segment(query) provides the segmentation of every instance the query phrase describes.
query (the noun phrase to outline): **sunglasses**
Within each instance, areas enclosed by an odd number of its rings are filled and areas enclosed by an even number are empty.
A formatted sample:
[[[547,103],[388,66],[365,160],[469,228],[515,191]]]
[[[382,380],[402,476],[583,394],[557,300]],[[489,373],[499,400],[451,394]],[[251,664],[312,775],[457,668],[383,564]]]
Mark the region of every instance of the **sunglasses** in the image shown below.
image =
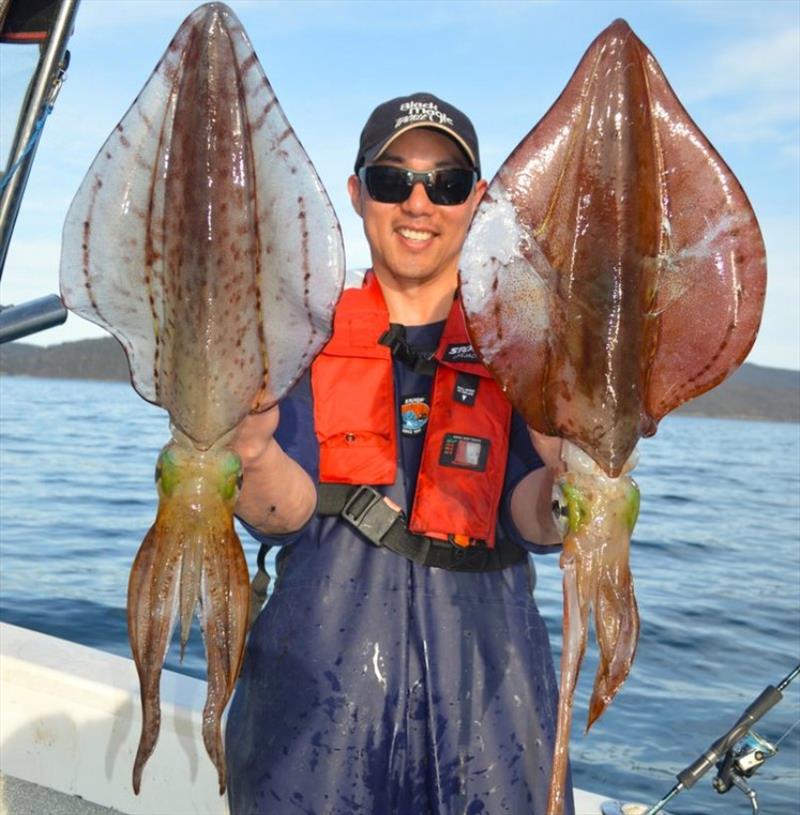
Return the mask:
[[[419,182],[423,183],[430,201],[436,205],[452,206],[464,203],[469,196],[477,180],[477,171],[464,168],[455,168],[439,169],[423,172],[416,172],[403,168],[384,165],[372,165],[360,168],[358,176],[365,185],[371,198],[377,202],[394,204],[406,201],[411,194],[414,185]]]

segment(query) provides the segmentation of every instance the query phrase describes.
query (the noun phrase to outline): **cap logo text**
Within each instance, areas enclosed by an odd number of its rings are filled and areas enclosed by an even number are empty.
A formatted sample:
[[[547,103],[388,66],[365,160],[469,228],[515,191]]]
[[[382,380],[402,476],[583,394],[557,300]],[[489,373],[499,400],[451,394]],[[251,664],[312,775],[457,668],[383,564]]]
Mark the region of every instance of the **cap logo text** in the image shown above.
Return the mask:
[[[395,129],[414,122],[427,121],[433,123],[448,126],[453,126],[453,119],[438,109],[438,105],[434,102],[418,102],[413,100],[408,102],[403,103],[400,107],[401,116],[396,119],[395,125]]]

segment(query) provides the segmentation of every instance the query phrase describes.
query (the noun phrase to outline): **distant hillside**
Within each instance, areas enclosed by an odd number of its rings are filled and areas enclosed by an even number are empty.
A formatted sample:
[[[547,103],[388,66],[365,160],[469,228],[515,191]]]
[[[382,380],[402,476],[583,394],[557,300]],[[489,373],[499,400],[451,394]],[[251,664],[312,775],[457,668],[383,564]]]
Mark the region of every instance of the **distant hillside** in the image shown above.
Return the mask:
[[[17,342],[0,345],[0,374],[21,375],[50,378],[130,381],[126,355],[119,343],[111,337],[104,338],[84,340],[43,347]]]
[[[725,418],[764,419],[775,421],[800,422],[800,371],[771,368],[746,363],[722,384],[679,408],[677,413],[687,415],[711,416]]]
[[[724,383],[710,392],[682,406],[678,412],[687,415],[770,420],[775,421],[800,422],[800,371],[768,368],[746,363]],[[129,375],[126,357],[120,345],[110,337],[61,344],[44,348],[19,342],[0,345],[0,374],[63,378],[74,378],[129,381]]]

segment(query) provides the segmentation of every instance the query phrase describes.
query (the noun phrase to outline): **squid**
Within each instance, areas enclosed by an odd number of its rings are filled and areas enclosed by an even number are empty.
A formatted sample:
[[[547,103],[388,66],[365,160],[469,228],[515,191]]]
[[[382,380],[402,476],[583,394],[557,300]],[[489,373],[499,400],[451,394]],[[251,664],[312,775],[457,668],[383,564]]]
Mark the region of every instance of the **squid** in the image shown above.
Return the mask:
[[[239,21],[226,5],[210,2],[185,20],[135,101],[99,151],[70,206],[64,225],[60,277],[63,300],[72,311],[102,326],[121,342],[129,361],[132,385],[142,398],[167,410],[173,436],[158,458],[156,478],[159,499],[157,515],[133,562],[128,589],[128,635],[141,686],[142,730],[133,770],[133,788],[138,795],[144,766],[155,747],[160,725],[159,683],[164,658],[179,619],[182,653],[196,609],[206,648],[208,685],[202,728],[205,747],[218,772],[221,795],[226,783],[220,720],[241,668],[247,628],[249,599],[248,569],[232,520],[242,477],[241,461],[229,445],[234,427],[249,414],[273,407],[301,375],[330,335],[333,310],[344,283],[344,259],[340,227],[321,181],[286,118]]]
[[[639,490],[629,473],[639,439],[655,434],[659,420],[679,405],[719,384],[741,364],[754,342],[760,322],[766,287],[765,249],[755,214],[737,179],[682,106],[652,54],[623,20],[616,20],[594,40],[556,102],[501,166],[474,217],[461,259],[461,295],[473,346],[530,428],[562,439],[563,473],[556,478],[553,503],[564,533],[562,556],[564,604],[560,691],[548,815],[563,812],[573,696],[586,644],[590,611],[593,607],[600,657],[590,705],[587,731],[608,706],[629,673],[638,642],[639,620],[629,563],[630,538],[639,510]]]

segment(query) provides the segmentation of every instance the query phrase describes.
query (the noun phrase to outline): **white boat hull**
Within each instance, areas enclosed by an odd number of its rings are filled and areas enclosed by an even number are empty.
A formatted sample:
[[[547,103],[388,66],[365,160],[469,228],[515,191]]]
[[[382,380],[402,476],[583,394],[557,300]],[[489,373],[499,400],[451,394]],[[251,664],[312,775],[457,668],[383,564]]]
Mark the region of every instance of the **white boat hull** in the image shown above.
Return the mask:
[[[141,725],[138,682],[134,661],[5,623],[0,623],[0,771],[4,774],[133,815],[168,813],[175,815],[228,815],[227,800],[218,794],[216,771],[205,753],[201,732],[201,716],[206,690],[205,682],[166,670],[161,674],[162,722],[157,748],[145,768],[140,796],[133,794],[131,776]],[[603,797],[576,790],[576,815],[600,815]]]

